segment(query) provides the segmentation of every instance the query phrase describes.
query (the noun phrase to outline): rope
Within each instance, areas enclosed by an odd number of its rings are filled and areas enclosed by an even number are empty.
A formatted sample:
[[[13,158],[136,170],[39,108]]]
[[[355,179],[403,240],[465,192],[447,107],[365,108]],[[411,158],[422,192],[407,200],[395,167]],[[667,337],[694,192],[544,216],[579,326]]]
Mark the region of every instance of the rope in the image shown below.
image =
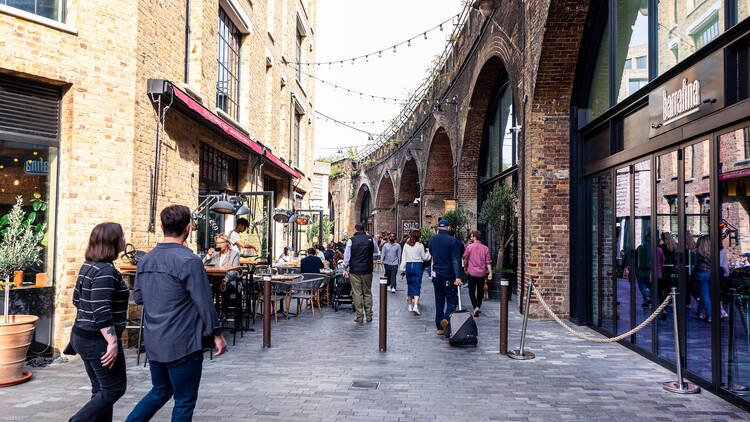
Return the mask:
[[[671,295],[667,297],[659,307],[645,320],[641,324],[627,332],[616,337],[608,338],[595,338],[589,337],[574,330],[570,327],[558,317],[544,300],[541,294],[533,283],[531,285],[536,297],[549,315],[561,326],[572,335],[584,340],[596,343],[609,343],[619,341],[634,334],[639,331],[647,325],[659,314],[664,310],[671,300]]]

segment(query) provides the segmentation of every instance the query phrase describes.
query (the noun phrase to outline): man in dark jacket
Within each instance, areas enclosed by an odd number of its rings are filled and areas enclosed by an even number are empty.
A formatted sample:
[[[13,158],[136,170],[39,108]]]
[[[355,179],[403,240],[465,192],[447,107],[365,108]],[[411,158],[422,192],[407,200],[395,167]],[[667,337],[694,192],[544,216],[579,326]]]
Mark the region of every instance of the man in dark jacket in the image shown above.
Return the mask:
[[[377,252],[379,252],[377,243],[373,237],[365,233],[363,224],[355,224],[356,233],[347,241],[344,253],[344,265],[345,267],[344,276],[349,278],[351,286],[353,298],[353,304],[356,313],[355,322],[360,323],[363,321],[363,300],[364,302],[364,312],[367,318],[367,322],[371,322],[373,318],[371,284],[372,284],[373,262],[373,255]]]
[[[203,353],[202,337],[212,337],[218,350],[213,356],[219,356],[225,352],[227,345],[224,339],[213,302],[212,291],[201,259],[182,244],[189,235],[191,224],[191,213],[187,206],[173,205],[164,209],[160,214],[164,240],[138,262],[135,281],[134,296],[136,303],[143,305],[144,337],[153,387],[128,416],[127,422],[148,421],[168,401],[174,396],[173,420],[191,420],[197,398],[202,369]]]
[[[309,248],[307,251],[307,256],[300,261],[301,273],[320,273],[320,271],[323,267],[323,263],[321,259],[316,256],[315,248]]]
[[[436,313],[435,320],[438,335],[445,335],[450,315],[457,305],[457,286],[461,286],[460,269],[460,242],[450,233],[450,223],[446,220],[440,220],[438,224],[438,233],[430,237],[429,248],[432,258],[431,276],[435,292],[435,307]]]

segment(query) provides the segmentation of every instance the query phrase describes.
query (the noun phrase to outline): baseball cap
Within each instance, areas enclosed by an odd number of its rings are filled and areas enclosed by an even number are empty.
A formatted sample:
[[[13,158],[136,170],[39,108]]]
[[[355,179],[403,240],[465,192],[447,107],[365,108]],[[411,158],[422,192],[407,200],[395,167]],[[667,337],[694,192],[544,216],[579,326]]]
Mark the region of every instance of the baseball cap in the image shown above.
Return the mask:
[[[438,222],[438,227],[442,228],[446,227],[450,227],[450,222],[444,219],[443,219]]]
[[[284,249],[284,251],[292,250],[292,248],[288,246],[285,246]]]

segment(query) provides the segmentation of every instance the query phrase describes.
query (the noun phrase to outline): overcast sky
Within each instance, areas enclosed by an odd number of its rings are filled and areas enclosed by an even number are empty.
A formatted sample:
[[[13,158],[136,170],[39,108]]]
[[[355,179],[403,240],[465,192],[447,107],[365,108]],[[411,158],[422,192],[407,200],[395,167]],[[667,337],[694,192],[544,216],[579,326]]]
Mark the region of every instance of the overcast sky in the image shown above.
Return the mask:
[[[344,59],[386,48],[380,59],[373,55],[368,62],[359,60],[341,65],[322,65],[317,67],[316,77],[341,86],[371,94],[389,97],[404,98],[406,93],[416,88],[424,77],[434,57],[441,53],[453,28],[452,23],[445,25],[443,31],[429,32],[427,41],[422,37],[421,32],[461,12],[463,0],[318,0],[317,5],[317,31],[315,51],[317,62]],[[338,120],[351,121],[379,120],[394,118],[400,109],[399,105],[349,94],[317,81],[315,109]],[[355,145],[366,145],[369,141],[366,135],[318,117],[316,122],[315,137],[316,158],[336,154],[337,148]],[[418,34],[419,38],[412,42],[411,47],[399,47],[394,55],[390,46]],[[357,125],[368,132],[381,133],[387,124]]]

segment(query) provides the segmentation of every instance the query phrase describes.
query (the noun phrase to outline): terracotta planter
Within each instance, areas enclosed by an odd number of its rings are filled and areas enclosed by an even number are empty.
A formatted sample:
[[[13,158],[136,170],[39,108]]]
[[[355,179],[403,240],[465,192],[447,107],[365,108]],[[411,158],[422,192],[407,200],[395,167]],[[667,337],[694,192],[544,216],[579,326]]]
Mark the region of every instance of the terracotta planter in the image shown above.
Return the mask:
[[[23,369],[27,351],[31,343],[38,317],[33,315],[10,315],[8,324],[2,323],[2,317],[0,317],[0,386],[13,384],[26,376]]]

